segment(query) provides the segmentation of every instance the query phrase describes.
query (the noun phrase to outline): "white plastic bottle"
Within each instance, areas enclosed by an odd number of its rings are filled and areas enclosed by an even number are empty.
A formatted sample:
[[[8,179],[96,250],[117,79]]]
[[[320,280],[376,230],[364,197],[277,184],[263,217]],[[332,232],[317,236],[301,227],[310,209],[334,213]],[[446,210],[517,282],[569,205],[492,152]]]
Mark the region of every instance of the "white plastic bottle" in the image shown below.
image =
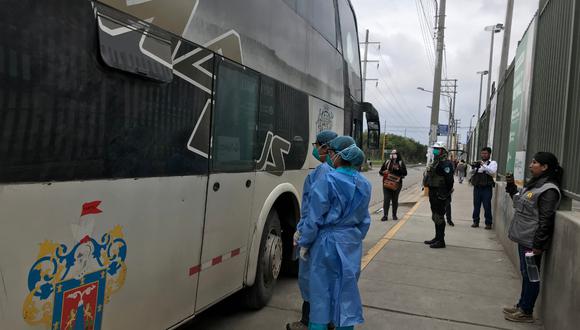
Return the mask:
[[[539,282],[540,280],[540,275],[538,267],[535,262],[534,252],[526,252],[525,255],[526,266],[528,277],[530,282]]]

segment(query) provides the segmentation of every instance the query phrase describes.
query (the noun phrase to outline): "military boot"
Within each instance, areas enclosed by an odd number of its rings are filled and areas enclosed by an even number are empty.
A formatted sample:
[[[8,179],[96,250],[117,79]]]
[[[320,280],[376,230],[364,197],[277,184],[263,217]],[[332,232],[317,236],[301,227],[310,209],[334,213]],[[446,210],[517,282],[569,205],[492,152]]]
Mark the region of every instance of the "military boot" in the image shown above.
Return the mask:
[[[434,239],[424,241],[424,244],[429,245],[430,245],[436,242],[438,238],[437,235],[433,238]],[[437,225],[435,225],[435,230],[437,234]]]
[[[446,247],[444,239],[445,233],[444,235],[445,227],[445,222],[441,223],[443,224],[436,225],[436,237],[437,241],[431,244],[430,243],[430,248],[444,248]]]

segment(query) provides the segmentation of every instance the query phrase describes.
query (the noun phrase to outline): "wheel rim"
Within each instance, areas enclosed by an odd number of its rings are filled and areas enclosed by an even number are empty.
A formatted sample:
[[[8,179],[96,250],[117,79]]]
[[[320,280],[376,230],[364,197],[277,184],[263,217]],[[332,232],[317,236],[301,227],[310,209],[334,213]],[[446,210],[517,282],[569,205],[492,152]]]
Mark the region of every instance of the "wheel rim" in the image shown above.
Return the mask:
[[[265,267],[264,278],[266,283],[269,283],[278,278],[280,272],[282,260],[282,252],[283,250],[281,237],[273,233],[269,233],[266,244],[265,259]]]

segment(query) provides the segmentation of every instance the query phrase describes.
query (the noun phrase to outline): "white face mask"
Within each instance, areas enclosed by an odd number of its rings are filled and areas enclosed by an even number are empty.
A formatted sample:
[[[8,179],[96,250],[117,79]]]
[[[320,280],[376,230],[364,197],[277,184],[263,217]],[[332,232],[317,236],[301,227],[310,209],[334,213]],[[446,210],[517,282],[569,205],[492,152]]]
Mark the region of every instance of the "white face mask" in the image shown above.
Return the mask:
[[[397,155],[396,154],[392,154],[390,155],[391,159],[397,159]]]

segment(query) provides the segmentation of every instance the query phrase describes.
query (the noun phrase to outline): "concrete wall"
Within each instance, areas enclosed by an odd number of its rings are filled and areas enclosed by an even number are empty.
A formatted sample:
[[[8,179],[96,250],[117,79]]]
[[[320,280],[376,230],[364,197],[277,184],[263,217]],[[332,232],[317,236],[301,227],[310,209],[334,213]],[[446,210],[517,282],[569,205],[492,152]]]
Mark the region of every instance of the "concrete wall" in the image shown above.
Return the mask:
[[[556,329],[560,330],[577,329],[580,321],[580,212],[558,211],[555,222],[555,229],[552,244],[542,260],[542,275],[541,298],[538,302],[536,309],[536,313],[543,321],[546,330]],[[510,197],[505,192],[505,184],[499,181],[495,189],[493,202],[494,212],[494,225],[496,233],[515,267],[519,270],[519,263],[516,245],[507,238],[507,232],[514,213]]]

